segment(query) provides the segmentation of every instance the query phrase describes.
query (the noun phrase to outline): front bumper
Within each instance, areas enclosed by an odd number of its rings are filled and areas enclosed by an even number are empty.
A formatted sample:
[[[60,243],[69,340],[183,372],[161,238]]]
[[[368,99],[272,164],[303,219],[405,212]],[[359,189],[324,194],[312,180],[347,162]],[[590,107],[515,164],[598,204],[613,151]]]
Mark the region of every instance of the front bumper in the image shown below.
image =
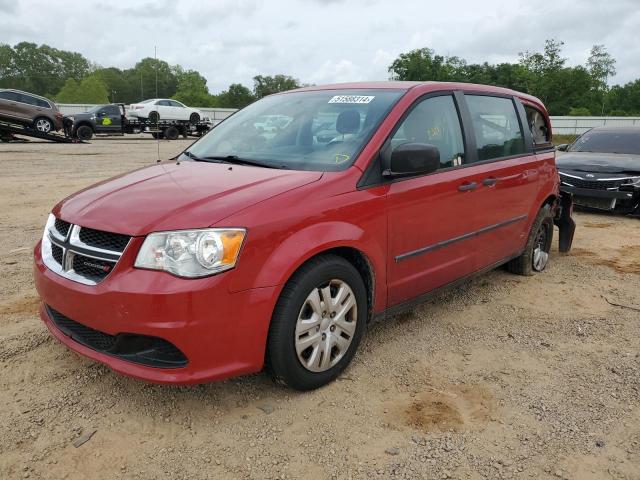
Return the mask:
[[[610,190],[604,190],[575,187],[561,184],[560,188],[562,192],[568,193],[573,196],[575,205],[599,210],[610,211],[617,211],[627,213],[631,213],[637,210],[640,203],[640,188],[629,187],[628,189]]]
[[[131,267],[139,245],[129,245],[120,261],[104,282],[94,286],[77,283],[55,274],[43,264],[39,242],[34,251],[34,272],[36,288],[43,302],[39,315],[53,335],[72,350],[103,363],[121,374],[157,383],[186,384],[201,383],[259,371],[263,366],[266,342],[270,319],[277,297],[277,287],[258,288],[230,294],[229,287],[232,271],[201,279],[181,279],[164,272],[142,270]],[[110,336],[126,334],[163,339],[176,347],[186,358],[186,365],[166,368],[141,364],[92,348],[73,339],[52,320],[51,310],[59,313],[79,324]]]

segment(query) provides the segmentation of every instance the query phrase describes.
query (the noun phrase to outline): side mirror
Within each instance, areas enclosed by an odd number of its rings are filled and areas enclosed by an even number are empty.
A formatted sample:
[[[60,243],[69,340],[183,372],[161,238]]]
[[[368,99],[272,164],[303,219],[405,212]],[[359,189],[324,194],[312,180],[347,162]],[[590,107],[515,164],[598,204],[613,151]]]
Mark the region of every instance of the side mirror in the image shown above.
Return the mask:
[[[555,148],[559,151],[567,151],[569,144],[562,144],[560,145],[559,145]]]
[[[399,177],[430,173],[434,172],[440,168],[440,154],[438,148],[431,144],[419,143],[403,143],[395,148],[385,162],[383,173],[383,177]]]

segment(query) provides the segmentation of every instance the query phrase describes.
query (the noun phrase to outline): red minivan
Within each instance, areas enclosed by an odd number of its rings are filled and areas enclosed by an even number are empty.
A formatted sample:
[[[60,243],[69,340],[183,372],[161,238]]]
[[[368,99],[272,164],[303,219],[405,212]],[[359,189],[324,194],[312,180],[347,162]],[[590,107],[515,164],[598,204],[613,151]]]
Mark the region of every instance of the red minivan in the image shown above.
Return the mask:
[[[412,305],[449,286],[504,264],[512,272],[526,275],[542,271],[547,264],[555,222],[559,227],[561,252],[570,248],[575,228],[570,197],[561,197],[548,114],[539,99],[507,89],[460,83],[377,82],[310,87],[266,97],[231,116],[173,160],[134,171],[79,191],[54,207],[35,251],[35,284],[42,300],[41,317],[54,335],[69,347],[126,375],[161,383],[192,384],[260,371],[266,364],[276,379],[298,390],[314,389],[335,379],[352,359],[369,322]],[[275,129],[260,128],[265,118],[280,118]]]

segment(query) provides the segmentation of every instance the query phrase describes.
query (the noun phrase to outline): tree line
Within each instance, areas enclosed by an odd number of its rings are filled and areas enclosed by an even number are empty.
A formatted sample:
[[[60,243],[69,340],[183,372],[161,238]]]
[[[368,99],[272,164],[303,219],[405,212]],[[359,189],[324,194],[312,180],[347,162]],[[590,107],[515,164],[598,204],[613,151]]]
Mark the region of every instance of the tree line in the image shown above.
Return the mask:
[[[232,84],[225,90],[216,94],[209,93],[206,79],[197,71],[184,69],[179,65],[169,65],[166,61],[150,58],[141,59],[133,68],[125,69],[97,66],[78,53],[61,50],[49,46],[26,42],[22,42],[12,46],[0,43],[0,88],[15,88],[50,98],[59,103],[133,103],[149,98],[173,98],[189,105],[201,107],[216,107],[241,108],[266,95],[299,87],[300,83],[296,78],[281,74],[272,76],[259,75],[255,77],[252,90],[241,84]]]
[[[563,41],[548,39],[541,52],[521,52],[517,63],[471,64],[457,56],[443,56],[428,48],[417,49],[399,55],[388,68],[391,78],[402,80],[428,80],[478,83],[505,87],[533,95],[541,99],[552,115],[582,115],[640,116],[640,79],[621,85],[609,86],[608,81],[616,72],[615,61],[603,45],[594,45],[585,65],[567,66],[567,59],[562,56]]]
[[[0,88],[16,88],[48,97],[60,103],[134,103],[147,98],[173,98],[192,106],[241,108],[266,95],[299,87],[301,83],[298,79],[282,74],[270,76],[260,75],[254,77],[252,89],[236,82],[220,93],[210,93],[206,79],[198,72],[152,58],[144,58],[130,68],[103,67],[91,62],[79,53],[62,50],[25,41],[12,46],[0,43]],[[608,80],[616,74],[615,61],[603,45],[594,45],[585,65],[569,66],[562,54],[563,42],[552,39],[546,41],[542,52],[521,52],[517,62],[493,64],[487,62],[479,64],[469,63],[460,57],[440,55],[430,48],[423,48],[400,54],[389,67],[390,78],[401,80],[469,82],[507,87],[539,97],[545,104],[552,115],[640,115],[640,79],[621,85],[609,86]]]

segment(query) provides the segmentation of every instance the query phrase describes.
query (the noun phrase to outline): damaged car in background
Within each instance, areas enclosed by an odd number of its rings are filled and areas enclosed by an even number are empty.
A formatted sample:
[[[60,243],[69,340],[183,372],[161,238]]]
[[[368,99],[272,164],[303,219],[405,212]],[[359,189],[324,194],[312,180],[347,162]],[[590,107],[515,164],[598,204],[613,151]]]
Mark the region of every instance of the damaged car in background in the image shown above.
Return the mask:
[[[557,166],[561,180],[561,190],[573,195],[575,205],[592,209],[627,214],[640,215],[640,127],[597,127],[586,132],[572,143],[558,146],[558,151],[563,152],[557,156]]]

